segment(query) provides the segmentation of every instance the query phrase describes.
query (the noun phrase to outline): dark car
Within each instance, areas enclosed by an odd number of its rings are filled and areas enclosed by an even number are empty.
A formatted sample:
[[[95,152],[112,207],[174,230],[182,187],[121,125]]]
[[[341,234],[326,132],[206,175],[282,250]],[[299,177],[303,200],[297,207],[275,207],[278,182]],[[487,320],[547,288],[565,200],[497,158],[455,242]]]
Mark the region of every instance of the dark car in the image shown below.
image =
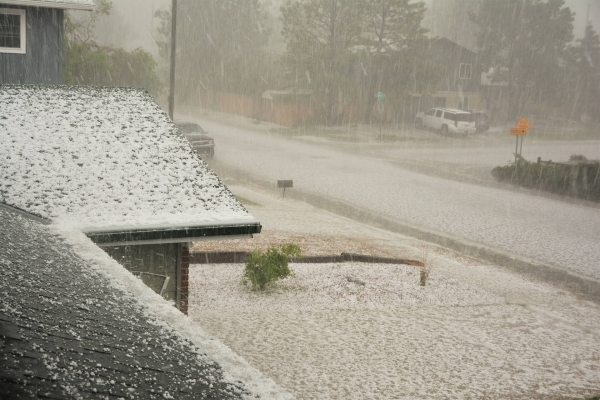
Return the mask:
[[[471,109],[470,110],[466,110],[468,111],[472,114],[475,122],[476,128],[476,132],[481,133],[486,132],[490,127],[489,120],[489,116],[484,112],[479,110]]]
[[[214,158],[214,139],[207,134],[198,124],[189,122],[176,122],[175,124],[178,129],[186,138],[190,143],[192,147],[197,153],[201,157],[207,160]]]

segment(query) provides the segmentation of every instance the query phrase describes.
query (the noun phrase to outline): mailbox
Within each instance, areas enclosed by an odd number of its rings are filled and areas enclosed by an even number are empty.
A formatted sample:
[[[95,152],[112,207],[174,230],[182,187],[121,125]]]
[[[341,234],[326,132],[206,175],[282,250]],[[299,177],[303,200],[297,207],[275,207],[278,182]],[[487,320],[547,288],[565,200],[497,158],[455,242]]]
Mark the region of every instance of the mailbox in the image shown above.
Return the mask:
[[[278,180],[277,183],[278,187],[281,188],[289,188],[293,187],[293,180]]]

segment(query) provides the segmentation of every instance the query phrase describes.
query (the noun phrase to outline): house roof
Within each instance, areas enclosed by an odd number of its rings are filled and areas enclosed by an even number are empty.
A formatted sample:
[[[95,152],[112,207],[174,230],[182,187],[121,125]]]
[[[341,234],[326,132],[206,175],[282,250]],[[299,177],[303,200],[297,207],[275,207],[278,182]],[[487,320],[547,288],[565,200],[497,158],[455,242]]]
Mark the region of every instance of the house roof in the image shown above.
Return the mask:
[[[0,206],[0,365],[0,398],[19,398],[40,397],[56,399],[83,398],[107,398],[156,399],[160,398],[195,399],[199,398],[238,399],[251,393],[245,383],[227,377],[229,373],[178,331],[169,326],[150,309],[125,290],[116,288],[100,270],[82,259],[77,253],[51,226],[46,226]]]
[[[476,55],[477,53],[476,51],[469,49],[466,47],[451,40],[446,37],[439,37],[432,40],[432,43],[438,44],[442,44],[446,46],[449,45],[459,48],[463,49],[463,50],[473,54]]]
[[[7,4],[12,5],[29,6],[47,8],[74,9],[81,10],[86,10],[91,11],[95,9],[95,3],[91,0],[0,0],[0,5]]]
[[[144,232],[144,240],[164,240],[166,235],[173,239],[202,237],[220,234],[246,235],[260,232],[260,224],[239,202],[203,160],[199,158],[168,117],[145,91],[127,88],[78,87],[60,86],[8,86],[0,86],[0,157],[8,162],[0,163],[0,202],[61,224],[66,224],[97,237],[99,241],[123,241],[109,239],[110,234]]]
[[[0,392],[12,398],[43,397],[60,399],[117,397],[146,399],[155,398],[200,398],[203,393],[218,398],[238,399],[245,390],[243,383],[224,382],[221,367],[202,355],[199,349],[151,313],[129,293],[114,288],[107,279],[88,265],[74,253],[73,249],[56,235],[48,227],[23,217],[5,208],[0,208],[0,325],[0,356],[3,366],[0,370]]]

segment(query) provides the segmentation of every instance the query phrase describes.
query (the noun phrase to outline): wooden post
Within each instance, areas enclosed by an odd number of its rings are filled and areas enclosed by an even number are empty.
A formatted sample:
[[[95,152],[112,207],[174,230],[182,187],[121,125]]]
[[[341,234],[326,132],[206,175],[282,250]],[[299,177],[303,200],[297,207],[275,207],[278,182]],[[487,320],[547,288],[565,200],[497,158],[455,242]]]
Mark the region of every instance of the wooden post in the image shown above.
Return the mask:
[[[177,5],[177,0],[172,0],[171,38],[170,61],[170,75],[169,102],[169,116],[173,121],[174,117],[174,107],[175,85],[176,46],[176,27]]]

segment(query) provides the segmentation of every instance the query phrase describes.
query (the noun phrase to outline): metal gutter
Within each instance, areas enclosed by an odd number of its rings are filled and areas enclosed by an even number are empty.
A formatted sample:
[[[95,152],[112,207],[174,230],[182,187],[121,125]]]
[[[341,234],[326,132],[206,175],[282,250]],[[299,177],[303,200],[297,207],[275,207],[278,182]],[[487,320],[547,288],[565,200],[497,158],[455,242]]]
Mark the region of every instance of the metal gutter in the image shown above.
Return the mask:
[[[94,4],[75,3],[67,2],[50,1],[24,0],[0,0],[0,5],[14,5],[31,7],[50,8],[65,9],[69,9],[89,11],[94,11],[96,7]]]
[[[129,241],[119,242],[115,242],[95,243],[97,246],[102,247],[130,246],[137,245],[162,244],[207,241],[227,240],[242,239],[250,239],[254,236],[251,234],[249,235],[238,235],[216,236],[193,237],[168,239],[146,240]]]
[[[259,221],[253,218],[246,219],[226,220],[197,221],[182,223],[171,223],[136,225],[118,225],[99,227],[91,227],[81,229],[84,234],[92,234],[118,232],[140,231],[161,230],[184,229],[203,227],[228,226],[260,225]]]
[[[126,243],[133,245],[138,244],[163,243],[177,243],[201,240],[218,237],[247,237],[260,232],[262,227],[258,221],[241,224],[230,224],[216,225],[213,221],[212,225],[179,227],[168,227],[160,229],[140,229],[118,230],[108,231],[104,230],[84,232],[94,243],[105,246],[122,245]]]

